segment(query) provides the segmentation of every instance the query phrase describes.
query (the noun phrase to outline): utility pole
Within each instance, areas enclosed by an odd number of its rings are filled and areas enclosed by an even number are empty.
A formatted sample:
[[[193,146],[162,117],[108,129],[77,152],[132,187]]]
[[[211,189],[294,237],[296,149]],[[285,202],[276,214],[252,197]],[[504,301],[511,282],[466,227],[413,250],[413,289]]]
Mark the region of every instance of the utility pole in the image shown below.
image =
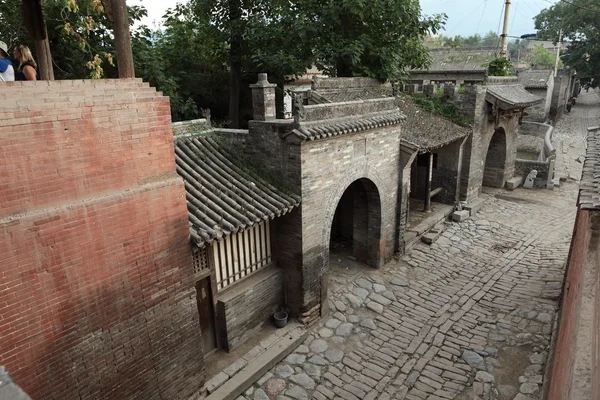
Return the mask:
[[[560,52],[562,41],[562,29],[560,29],[559,32],[559,38],[557,46],[556,55],[555,65],[554,72],[554,77],[558,76],[557,75],[558,68],[560,56]]]
[[[499,56],[502,57],[507,57],[507,38],[509,22],[509,10],[511,2],[510,0],[506,0],[505,5],[505,12],[504,17],[503,32],[501,36],[501,46]]]

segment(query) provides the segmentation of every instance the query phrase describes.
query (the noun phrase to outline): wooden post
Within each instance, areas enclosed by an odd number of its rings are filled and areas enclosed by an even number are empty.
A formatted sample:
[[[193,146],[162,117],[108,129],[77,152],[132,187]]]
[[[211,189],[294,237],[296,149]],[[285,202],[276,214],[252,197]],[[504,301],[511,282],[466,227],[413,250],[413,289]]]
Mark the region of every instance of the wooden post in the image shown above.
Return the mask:
[[[424,202],[424,212],[431,212],[431,196],[430,198],[431,192],[432,167],[433,161],[433,153],[428,153],[428,157],[426,177],[426,186]]]
[[[53,71],[52,58],[47,33],[46,31],[45,39],[39,40],[35,40],[36,53],[39,70],[40,80],[54,80],[54,75]]]
[[[114,21],[113,25],[114,29],[117,63],[119,75],[119,78],[134,78],[135,76],[133,59],[130,34],[128,13],[125,0],[112,0],[112,10]]]

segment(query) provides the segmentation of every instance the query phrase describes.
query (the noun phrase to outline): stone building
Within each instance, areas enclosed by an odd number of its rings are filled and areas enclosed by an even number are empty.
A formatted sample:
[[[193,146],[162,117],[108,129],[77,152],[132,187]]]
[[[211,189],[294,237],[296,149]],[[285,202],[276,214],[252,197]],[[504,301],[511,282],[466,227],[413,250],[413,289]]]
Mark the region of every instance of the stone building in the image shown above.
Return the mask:
[[[525,70],[518,73],[518,81],[527,91],[535,96],[542,98],[545,100],[535,106],[528,108],[525,120],[535,122],[546,122],[549,117],[550,110],[552,99],[552,95],[554,88],[554,78],[552,70]]]
[[[428,51],[432,59],[432,63],[428,69],[418,70],[411,71],[411,83],[426,84],[433,82],[440,83],[471,84],[485,82],[487,75],[487,65],[495,56],[496,48],[442,48],[438,49],[432,49]]]
[[[600,128],[590,130],[587,140],[587,149],[580,186],[575,224],[563,284],[557,328],[545,377],[544,398],[550,400],[598,399],[600,395],[600,357],[598,351],[598,340],[600,329],[598,322],[600,311],[599,255],[600,193]]]
[[[253,85],[255,112],[247,133],[235,136],[244,150],[244,156],[256,162],[268,174],[279,176],[290,188],[297,188],[301,201],[300,205],[277,219],[277,236],[272,246],[277,249],[277,263],[282,268],[288,308],[304,322],[312,321],[325,314],[330,248],[344,248],[348,255],[373,267],[381,267],[394,253],[404,251],[411,203],[425,205],[426,199],[453,207],[458,200],[464,143],[472,130],[423,111],[410,101],[400,102],[391,95],[391,88],[369,78],[339,78],[315,79],[311,91],[295,99],[295,120],[279,120],[275,118],[273,86],[262,75],[258,84]],[[341,242],[348,246],[337,246]]]

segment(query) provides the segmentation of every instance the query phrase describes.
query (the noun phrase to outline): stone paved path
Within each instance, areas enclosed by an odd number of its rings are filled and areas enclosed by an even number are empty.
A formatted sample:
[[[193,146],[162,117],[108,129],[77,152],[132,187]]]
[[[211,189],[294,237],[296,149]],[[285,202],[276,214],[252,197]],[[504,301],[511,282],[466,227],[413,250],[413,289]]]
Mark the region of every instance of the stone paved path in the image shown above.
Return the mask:
[[[448,223],[440,239],[431,246],[419,244],[408,255],[377,270],[359,270],[349,279],[335,278],[330,298],[331,315],[314,328],[305,343],[264,376],[239,399],[318,400],[431,399],[511,399],[523,400],[539,398],[551,335],[554,327],[557,303],[574,220],[577,185],[573,182],[567,182],[555,191],[519,189],[515,191],[486,190],[486,204],[473,218],[461,223]],[[562,161],[574,177],[580,172],[581,164],[572,162],[573,155],[583,154],[583,141],[571,138],[570,128],[578,125],[577,118],[596,112],[592,106],[598,104],[597,93],[583,99],[591,107],[576,107],[557,128],[556,137],[568,145]]]

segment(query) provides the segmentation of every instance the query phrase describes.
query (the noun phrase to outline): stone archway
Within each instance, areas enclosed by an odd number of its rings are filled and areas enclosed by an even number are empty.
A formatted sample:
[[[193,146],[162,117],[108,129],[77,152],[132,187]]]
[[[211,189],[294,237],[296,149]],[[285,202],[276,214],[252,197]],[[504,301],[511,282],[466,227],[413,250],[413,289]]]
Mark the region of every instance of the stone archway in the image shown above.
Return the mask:
[[[381,201],[379,192],[375,184],[370,179],[362,178],[355,181],[348,186],[338,201],[331,224],[329,239],[330,250],[335,250],[337,246],[344,247],[356,260],[376,268],[381,266]]]
[[[484,186],[500,188],[504,187],[506,181],[507,163],[507,141],[505,129],[500,127],[495,130],[489,144],[485,160],[482,185]]]

